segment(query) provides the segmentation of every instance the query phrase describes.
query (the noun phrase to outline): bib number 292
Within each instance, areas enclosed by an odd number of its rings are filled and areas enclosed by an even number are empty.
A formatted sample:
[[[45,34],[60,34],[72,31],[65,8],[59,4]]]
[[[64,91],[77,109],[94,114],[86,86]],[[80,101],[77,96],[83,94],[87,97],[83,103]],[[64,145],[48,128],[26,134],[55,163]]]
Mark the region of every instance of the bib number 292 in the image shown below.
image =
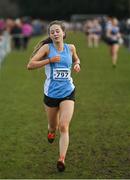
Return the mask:
[[[58,80],[60,80],[69,79],[70,75],[70,70],[68,69],[54,69],[53,74],[53,79]]]

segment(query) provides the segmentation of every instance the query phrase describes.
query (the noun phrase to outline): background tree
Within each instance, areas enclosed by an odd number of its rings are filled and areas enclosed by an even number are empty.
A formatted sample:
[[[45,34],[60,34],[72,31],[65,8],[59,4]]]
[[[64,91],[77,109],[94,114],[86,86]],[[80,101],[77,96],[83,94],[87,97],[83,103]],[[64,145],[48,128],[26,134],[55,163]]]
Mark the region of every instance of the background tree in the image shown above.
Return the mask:
[[[70,19],[70,16],[74,14],[106,14],[114,16],[116,16],[119,18],[125,17],[129,17],[130,15],[130,0],[110,0],[106,1],[102,0],[68,0],[70,1],[64,0],[1,0],[0,3],[10,4],[8,5],[0,5],[5,8],[0,7],[1,13],[7,12],[6,15],[8,15],[10,11],[12,12],[12,15],[17,14],[20,16],[31,16],[36,18],[37,17],[43,18],[47,20],[54,19]],[[18,13],[16,13],[16,12],[19,6],[19,10]],[[14,10],[9,10],[11,8]]]
[[[9,0],[0,0],[0,17],[6,18],[9,17],[15,17],[19,15],[19,11],[18,4],[14,2],[12,2]]]

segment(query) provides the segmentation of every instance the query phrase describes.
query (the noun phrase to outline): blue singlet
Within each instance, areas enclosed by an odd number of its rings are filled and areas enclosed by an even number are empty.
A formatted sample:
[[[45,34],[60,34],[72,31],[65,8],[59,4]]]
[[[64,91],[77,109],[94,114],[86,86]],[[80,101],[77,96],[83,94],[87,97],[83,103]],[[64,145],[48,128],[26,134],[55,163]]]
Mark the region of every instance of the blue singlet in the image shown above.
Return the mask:
[[[51,58],[55,56],[60,56],[60,62],[52,63],[45,65],[45,70],[46,78],[44,86],[44,94],[49,97],[54,98],[63,98],[70,95],[74,89],[75,87],[71,76],[72,58],[72,54],[70,48],[68,44],[64,44],[64,48],[63,51],[59,51],[55,48],[53,43],[50,43],[49,46],[49,54],[47,58]]]

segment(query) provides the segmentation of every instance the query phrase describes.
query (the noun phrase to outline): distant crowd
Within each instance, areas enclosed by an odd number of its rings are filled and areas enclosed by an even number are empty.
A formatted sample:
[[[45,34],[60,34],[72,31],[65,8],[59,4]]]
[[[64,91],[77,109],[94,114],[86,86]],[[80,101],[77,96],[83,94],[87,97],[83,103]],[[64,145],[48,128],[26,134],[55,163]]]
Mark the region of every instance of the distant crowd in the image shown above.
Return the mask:
[[[130,49],[130,19],[123,20],[119,21],[116,17],[111,17],[107,16],[109,17],[95,18],[86,20],[83,25],[83,30],[87,37],[88,45],[90,47],[94,46],[97,47],[99,43],[100,39],[104,40],[105,42],[109,44],[109,40],[108,38],[110,30],[113,31],[113,38],[118,38],[119,42],[119,44],[123,44]],[[115,34],[117,34],[118,31],[120,34],[120,36],[116,37]]]
[[[96,47],[100,46],[99,45],[100,40],[103,40],[108,46],[109,53],[112,61],[112,65],[114,68],[117,67],[118,53],[121,45],[125,45],[130,51],[130,19],[120,21],[115,17],[104,17],[106,18],[97,19],[99,18],[90,19],[84,22],[83,30],[86,36],[87,43],[89,48]]]
[[[5,20],[1,19],[0,20],[0,32],[1,38],[3,34],[4,35],[5,32],[9,34],[11,36],[12,42],[12,48],[17,49],[22,49],[20,48],[26,49],[30,38],[35,35],[38,35],[43,34],[43,29],[44,29],[43,25],[44,25],[42,21],[40,20],[30,20],[29,18],[25,18],[11,19],[9,18]]]
[[[41,35],[46,33],[48,22],[40,19],[35,19],[33,20],[27,17],[26,17],[14,19],[9,18],[5,19],[0,19],[0,65],[4,57],[12,50],[10,49],[22,50],[26,50],[28,46],[29,41],[33,35],[34,36]],[[107,30],[112,27],[112,18],[110,17],[96,17],[91,19],[87,19],[83,21],[68,22],[66,21],[64,22],[67,30],[78,31],[82,31],[86,34],[87,38],[88,46],[91,47],[98,47],[100,40],[101,39],[108,43],[108,38],[107,40],[106,34]],[[121,35],[119,39],[120,42],[130,49],[130,19],[123,20],[119,21],[116,17],[115,20],[116,25],[115,25],[119,31]]]
[[[40,19],[30,20],[30,18],[25,17],[23,18],[19,18],[15,19],[15,20],[10,18],[4,19],[0,19],[0,66],[4,58],[12,49],[19,50],[26,50],[28,46],[29,40],[30,40],[32,36],[40,35],[44,33],[45,27],[46,26],[44,22],[41,20]]]

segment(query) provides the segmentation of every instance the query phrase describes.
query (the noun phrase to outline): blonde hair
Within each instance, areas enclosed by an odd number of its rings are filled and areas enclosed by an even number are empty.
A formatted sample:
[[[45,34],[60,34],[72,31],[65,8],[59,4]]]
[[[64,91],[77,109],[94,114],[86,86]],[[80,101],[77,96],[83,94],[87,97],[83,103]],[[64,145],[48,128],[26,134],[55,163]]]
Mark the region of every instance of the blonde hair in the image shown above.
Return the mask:
[[[48,38],[41,40],[35,47],[32,53],[31,58],[33,57],[44,44],[47,44],[52,43],[52,39],[49,37]],[[64,33],[65,31],[65,26],[63,22],[61,21],[56,20],[54,21],[53,21],[49,24],[47,30],[49,36],[50,33],[50,27],[53,25],[59,25],[63,31]],[[65,35],[63,38],[65,39],[66,37],[66,32]]]

